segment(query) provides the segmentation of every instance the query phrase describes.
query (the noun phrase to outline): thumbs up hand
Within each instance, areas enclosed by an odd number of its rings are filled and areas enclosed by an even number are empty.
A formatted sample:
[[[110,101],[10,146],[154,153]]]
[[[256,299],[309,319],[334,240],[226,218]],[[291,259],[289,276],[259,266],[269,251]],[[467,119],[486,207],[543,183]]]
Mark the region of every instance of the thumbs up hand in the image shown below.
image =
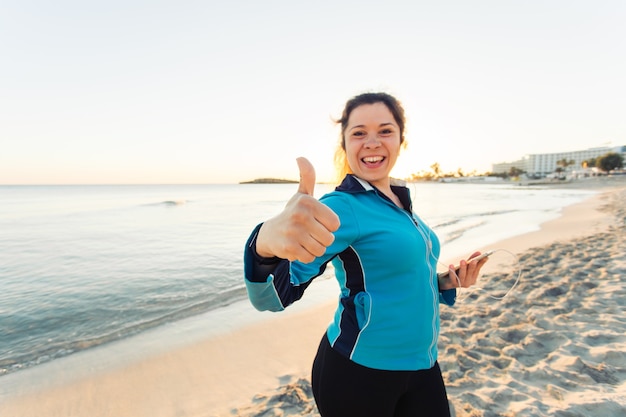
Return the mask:
[[[282,212],[264,223],[258,233],[256,244],[256,252],[263,257],[270,257],[274,256],[292,261],[297,260],[306,263],[312,262],[315,258],[324,254],[327,247],[333,243],[335,236],[331,233],[338,229],[340,224],[338,216],[329,208],[313,197],[315,182],[315,171],[313,165],[305,158],[298,158],[297,161],[300,172],[300,181],[298,191],[289,201]]]

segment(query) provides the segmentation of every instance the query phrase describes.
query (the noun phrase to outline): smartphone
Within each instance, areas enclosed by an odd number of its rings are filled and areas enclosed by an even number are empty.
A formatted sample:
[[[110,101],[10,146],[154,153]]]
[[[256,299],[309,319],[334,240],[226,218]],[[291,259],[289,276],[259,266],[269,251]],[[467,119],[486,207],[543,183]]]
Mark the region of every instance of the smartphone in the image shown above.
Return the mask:
[[[493,254],[494,252],[495,251],[491,250],[480,254],[480,255],[467,261],[467,262],[474,261],[474,260],[479,261],[484,258],[485,258]],[[438,278],[442,278],[448,275],[450,271],[445,271],[437,274]],[[458,273],[460,266],[456,266],[454,270]]]

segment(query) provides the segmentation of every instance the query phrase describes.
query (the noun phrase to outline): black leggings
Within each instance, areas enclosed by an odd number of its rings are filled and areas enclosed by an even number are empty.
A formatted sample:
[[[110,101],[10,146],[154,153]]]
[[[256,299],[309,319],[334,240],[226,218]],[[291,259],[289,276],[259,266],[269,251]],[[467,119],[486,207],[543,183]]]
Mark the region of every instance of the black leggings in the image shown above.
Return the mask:
[[[313,365],[312,376],[312,389],[321,417],[406,417],[410,416],[449,417],[450,413],[445,387],[438,362],[429,370],[409,371],[390,371],[373,369],[362,366],[339,354],[330,346],[327,336],[323,336]]]

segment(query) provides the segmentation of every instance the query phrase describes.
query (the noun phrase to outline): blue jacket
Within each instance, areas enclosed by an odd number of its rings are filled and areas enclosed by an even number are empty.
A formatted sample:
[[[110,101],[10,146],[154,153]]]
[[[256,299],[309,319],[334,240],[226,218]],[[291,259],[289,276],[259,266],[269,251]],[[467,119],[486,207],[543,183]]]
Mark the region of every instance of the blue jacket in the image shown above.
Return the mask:
[[[255,243],[260,225],[254,230],[248,241],[244,256],[244,272],[249,298],[256,309],[279,311],[300,298],[313,279],[323,273],[328,262],[332,262],[341,291],[336,312],[327,332],[332,347],[341,354],[366,367],[388,370],[415,370],[431,368],[437,359],[437,340],[439,332],[439,302],[454,305],[456,290],[439,291],[436,270],[440,247],[438,237],[413,211],[408,188],[392,186],[392,190],[402,201],[404,209],[399,208],[387,196],[365,181],[348,175],[337,189],[319,199],[339,216],[341,224],[335,234],[335,240],[324,255],[307,264],[274,258],[261,258],[256,254]]]

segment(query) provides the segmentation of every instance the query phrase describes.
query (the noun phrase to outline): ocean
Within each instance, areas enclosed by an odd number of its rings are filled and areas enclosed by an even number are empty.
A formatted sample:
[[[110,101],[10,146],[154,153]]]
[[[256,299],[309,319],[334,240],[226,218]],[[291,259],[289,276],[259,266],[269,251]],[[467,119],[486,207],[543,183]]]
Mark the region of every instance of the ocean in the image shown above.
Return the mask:
[[[293,184],[231,184],[227,185],[84,185],[62,186],[0,186],[0,382],[9,375],[120,340],[130,338],[210,313],[223,315],[213,323],[218,326],[229,320],[228,307],[246,298],[242,277],[242,254],[246,239],[255,225],[279,212],[298,187]],[[409,183],[416,213],[434,229],[442,241],[442,258],[465,257],[478,248],[503,239],[538,229],[540,224],[557,216],[563,207],[580,201],[594,193],[590,191],[518,186],[503,183],[461,184],[455,183]],[[318,197],[333,187],[319,183],[315,189]]]

